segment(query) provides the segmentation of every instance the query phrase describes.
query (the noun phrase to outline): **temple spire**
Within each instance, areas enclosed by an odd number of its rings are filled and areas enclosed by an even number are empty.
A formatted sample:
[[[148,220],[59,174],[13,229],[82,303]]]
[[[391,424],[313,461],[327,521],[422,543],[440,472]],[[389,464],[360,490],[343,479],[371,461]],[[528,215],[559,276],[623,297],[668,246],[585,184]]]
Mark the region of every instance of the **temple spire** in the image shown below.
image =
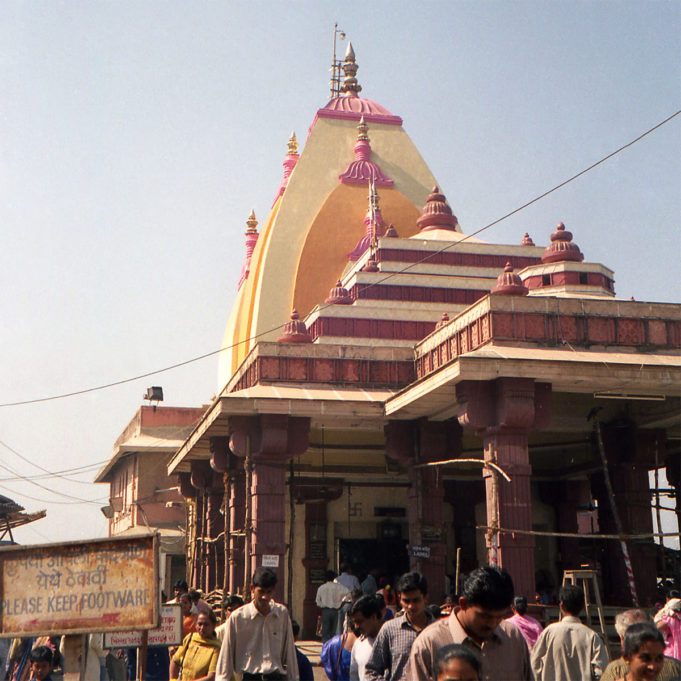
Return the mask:
[[[342,67],[345,77],[340,90],[346,96],[356,97],[362,89],[357,80],[356,75],[358,68],[355,58],[355,54],[351,42],[349,42]]]
[[[294,156],[298,156],[298,145],[296,136],[293,130],[287,144],[288,150],[288,154]]]
[[[259,236],[257,229],[258,223],[253,209],[250,214],[246,222],[247,229],[245,235],[246,254],[242,267],[238,284],[238,288],[239,290],[248,277],[250,270],[250,266],[251,258]]]
[[[283,177],[272,204],[273,206],[286,189],[290,176],[299,158],[298,148],[298,144],[295,132],[292,132],[287,144],[287,153],[282,164],[284,169]]]

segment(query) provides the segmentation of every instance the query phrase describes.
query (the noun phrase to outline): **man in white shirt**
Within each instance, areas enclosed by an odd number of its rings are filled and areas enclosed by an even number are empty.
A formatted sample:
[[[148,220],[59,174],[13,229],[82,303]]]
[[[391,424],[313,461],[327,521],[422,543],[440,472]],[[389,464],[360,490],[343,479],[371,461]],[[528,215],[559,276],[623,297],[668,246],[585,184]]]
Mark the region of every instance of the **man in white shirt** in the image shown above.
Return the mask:
[[[272,598],[277,579],[276,573],[272,570],[261,566],[254,571],[251,585],[252,601],[233,612],[227,622],[225,637],[218,658],[215,681],[232,681],[233,673],[245,681],[266,679],[270,681],[298,681],[298,671],[291,619],[287,610],[283,605],[274,602]]]
[[[383,600],[375,595],[365,595],[355,600],[350,609],[350,616],[353,622],[355,629],[359,631],[360,637],[354,644],[351,652],[350,681],[368,681],[365,671],[365,666],[372,652],[374,641],[383,623],[382,614]]]
[[[584,594],[582,589],[573,585],[563,585],[559,593],[559,606],[562,617],[561,621],[548,625],[542,633],[532,649],[531,662],[536,681],[571,681],[575,679],[600,679],[609,661],[607,649],[598,635],[591,629],[582,623],[578,616],[584,607]]]
[[[322,635],[322,642],[325,642],[335,635],[338,623],[338,614],[344,597],[350,593],[348,588],[338,582],[333,571],[327,570],[325,574],[325,583],[320,586],[317,591],[315,601],[317,606],[321,609]]]
[[[348,564],[342,563],[340,566],[340,573],[336,580],[339,583],[346,587],[352,593],[356,592],[360,590],[360,584],[358,578],[352,574],[352,570]]]

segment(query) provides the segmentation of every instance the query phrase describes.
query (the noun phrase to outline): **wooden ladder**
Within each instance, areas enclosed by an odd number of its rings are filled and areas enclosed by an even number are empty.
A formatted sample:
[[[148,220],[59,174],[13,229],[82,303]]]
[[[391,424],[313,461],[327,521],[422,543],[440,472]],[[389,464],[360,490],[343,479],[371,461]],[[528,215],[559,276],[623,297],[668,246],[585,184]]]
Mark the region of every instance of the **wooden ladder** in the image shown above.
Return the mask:
[[[608,639],[606,631],[602,603],[598,584],[596,571],[591,569],[564,570],[562,585],[568,584],[578,586],[582,585],[583,590],[587,623],[590,627],[592,622],[589,606],[591,604],[589,590],[589,583],[591,583],[598,615],[602,637],[607,648],[608,646]]]

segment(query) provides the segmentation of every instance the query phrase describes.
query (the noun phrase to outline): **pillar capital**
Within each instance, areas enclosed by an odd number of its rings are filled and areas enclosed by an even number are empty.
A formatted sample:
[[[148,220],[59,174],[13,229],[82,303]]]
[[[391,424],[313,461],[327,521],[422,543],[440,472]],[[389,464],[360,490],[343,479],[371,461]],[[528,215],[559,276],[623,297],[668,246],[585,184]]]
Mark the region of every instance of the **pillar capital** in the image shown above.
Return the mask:
[[[219,437],[210,437],[209,446],[211,454],[210,461],[210,466],[214,471],[223,473],[229,470],[229,459],[230,455],[229,444],[229,438],[225,436],[221,436]]]
[[[454,420],[435,422],[424,419],[409,421],[391,421],[385,426],[384,431],[386,438],[386,456],[399,462],[406,467],[416,462],[426,463],[456,457],[461,453],[461,426]]]
[[[456,386],[456,397],[459,404],[458,419],[462,426],[485,432],[491,429],[491,433],[504,429],[515,429],[524,430],[545,428],[550,421],[551,407],[551,384],[536,382],[532,379],[503,377],[492,381],[463,381]]]
[[[230,417],[231,434],[229,442],[229,447],[234,454],[243,458],[249,454],[257,460],[265,461],[284,461],[305,452],[309,442],[310,418],[306,417],[293,417],[283,414],[263,414],[252,416],[234,416]]]

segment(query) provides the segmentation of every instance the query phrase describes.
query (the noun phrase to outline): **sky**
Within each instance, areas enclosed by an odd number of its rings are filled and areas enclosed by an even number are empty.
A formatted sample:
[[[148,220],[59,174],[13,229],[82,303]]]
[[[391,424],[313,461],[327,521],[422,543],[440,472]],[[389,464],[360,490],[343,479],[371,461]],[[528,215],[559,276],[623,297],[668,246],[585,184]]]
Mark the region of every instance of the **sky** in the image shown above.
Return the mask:
[[[279,185],[288,136],[294,130],[302,144],[317,109],[326,104],[334,22],[346,33],[356,51],[362,94],[403,118],[405,127],[445,193],[465,233],[473,232],[546,191],[648,130],[680,109],[681,2],[431,1],[422,2],[133,0],[106,1],[6,0],[0,4],[0,174],[1,246],[0,404],[59,395],[139,375],[218,349],[234,296],[244,251],[243,232],[251,208],[263,222]],[[0,407],[0,466],[0,490],[32,511],[46,507],[49,517],[14,533],[20,543],[85,539],[106,534],[106,522],[99,509],[106,501],[108,486],[90,484],[97,466],[111,455],[113,443],[137,410],[147,386],[162,385],[167,406],[197,406],[208,403],[218,390],[216,356],[170,372],[89,394],[28,405]],[[571,230],[586,259],[614,268],[618,298],[666,302],[679,302],[679,218],[681,214],[681,115],[609,161],[479,236],[493,243],[518,243],[527,231],[538,246],[546,243],[559,220]],[[22,481],[15,477],[93,466],[73,476]]]

